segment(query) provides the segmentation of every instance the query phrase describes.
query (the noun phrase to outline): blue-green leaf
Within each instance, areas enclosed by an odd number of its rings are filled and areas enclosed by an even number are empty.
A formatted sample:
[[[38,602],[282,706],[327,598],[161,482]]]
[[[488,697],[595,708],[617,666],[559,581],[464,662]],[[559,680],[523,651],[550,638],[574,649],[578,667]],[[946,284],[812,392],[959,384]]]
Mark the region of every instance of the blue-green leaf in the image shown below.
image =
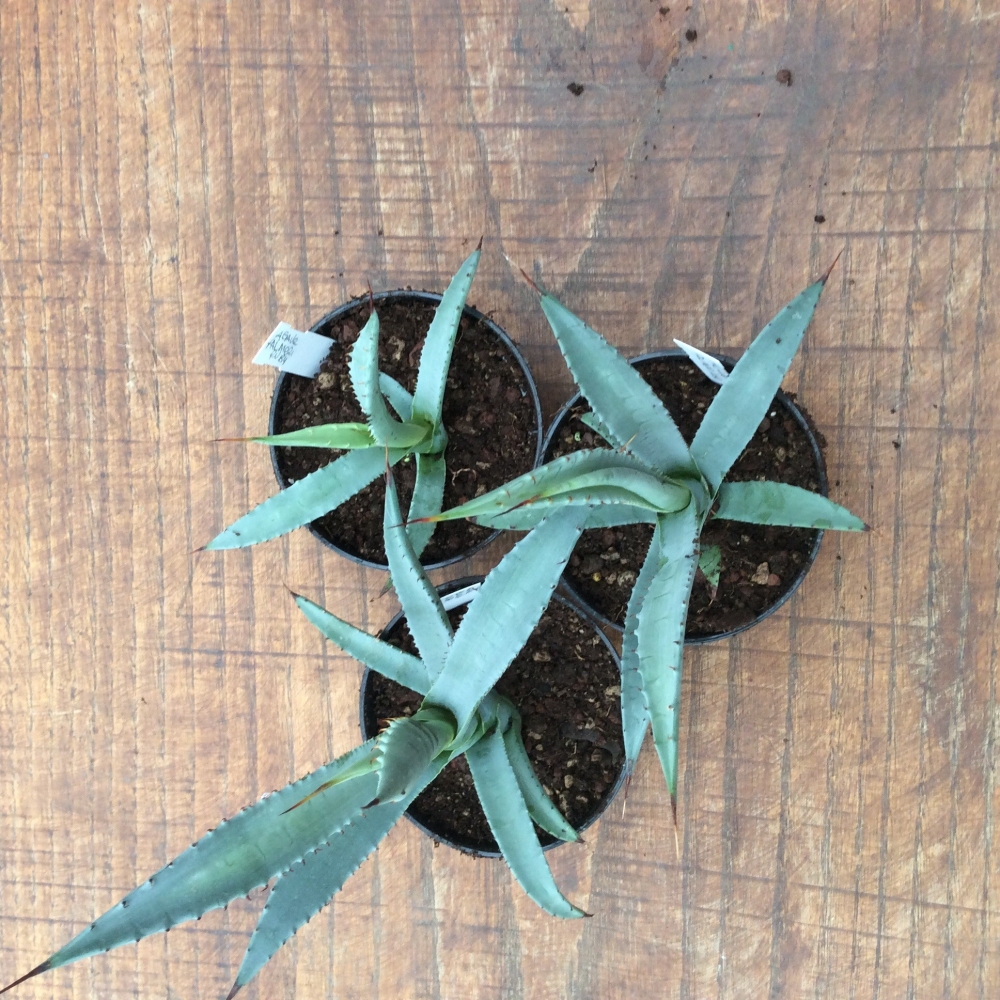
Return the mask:
[[[452,630],[446,613],[435,589],[430,583],[414,551],[402,519],[395,485],[390,475],[387,482],[384,516],[384,543],[392,581],[427,674],[432,679],[437,676],[445,660],[452,642]]]
[[[380,803],[362,810],[330,838],[280,876],[272,889],[249,944],[228,1000],[252,979],[283,944],[305,923],[328,903],[366,858],[378,845],[420,792],[439,774],[449,757],[443,756],[429,766],[407,795],[399,801]]]
[[[708,583],[713,601],[717,592],[721,574],[721,549],[716,544],[703,547],[700,553],[698,564]]]
[[[713,491],[718,491],[726,473],[742,452],[765,416],[798,348],[818,302],[825,283],[825,278],[809,287],[784,307],[760,333],[737,363],[707,410],[691,446],[691,454]]]
[[[622,673],[621,702],[624,746],[628,773],[632,772],[638,759],[649,723],[649,716],[644,695],[637,650],[637,634],[638,616],[651,584],[661,566],[661,531],[658,523],[644,561],[631,592],[627,606],[622,647],[621,666]]]
[[[515,878],[530,898],[552,915],[567,918],[585,916],[583,912],[568,901],[557,888],[534,830],[513,770],[507,757],[503,736],[495,729],[465,752],[481,804],[496,841]]]
[[[445,291],[427,334],[421,354],[412,410],[414,418],[424,420],[434,429],[440,424],[444,391],[457,331],[468,293],[482,252],[477,248],[463,263]]]
[[[643,694],[651,724],[654,740],[675,812],[678,762],[678,731],[685,625],[689,598],[697,564],[696,544],[698,533],[697,515],[692,504],[685,512],[659,518],[660,547],[659,563],[637,614],[636,647]]]
[[[252,442],[271,446],[308,447],[349,450],[373,447],[376,443],[366,424],[360,423],[339,423],[313,426],[282,434],[256,437],[248,439]]]
[[[423,706],[412,716],[393,719],[386,730],[378,737],[378,747],[381,752],[378,775],[378,784],[375,795],[379,802],[399,801],[409,793],[431,762],[447,749],[458,735],[454,720],[449,712],[436,706]]]
[[[339,506],[370,483],[386,468],[386,450],[379,447],[351,451],[267,499],[228,527],[205,546],[208,551],[241,548],[280,536],[296,528],[306,525]],[[393,465],[406,455],[406,450],[389,449],[388,462]]]
[[[428,692],[426,702],[450,709],[460,728],[464,727],[485,695],[493,686],[526,642],[540,619],[580,534],[588,512],[585,508],[563,508],[554,512],[519,542],[489,574],[471,603],[455,636],[443,667]]]
[[[590,492],[594,493],[599,503],[625,503],[664,513],[668,513],[682,509],[691,501],[690,491],[683,485],[660,479],[650,473],[630,468],[612,467],[605,469],[581,474],[573,477],[556,488],[551,487],[539,496],[538,500],[559,499],[571,503],[587,502],[579,496],[585,496]]]
[[[446,463],[444,457],[427,454],[416,454],[416,479],[408,513],[408,522],[406,530],[415,554],[419,557],[426,547],[436,527],[436,522],[424,519],[440,513],[446,477]]]
[[[376,638],[335,616],[306,598],[298,595],[294,598],[297,605],[320,632],[348,654],[375,671],[392,680],[421,694],[425,694],[430,684],[425,667],[420,659]]]
[[[648,509],[617,503],[591,506],[584,529],[616,527],[632,524],[647,523],[656,524],[656,512]],[[495,515],[470,518],[474,523],[496,530],[528,531],[537,526],[551,511],[554,505],[532,504]]]
[[[648,474],[652,471],[632,455],[599,448],[579,451],[563,456],[518,477],[496,489],[438,515],[435,520],[452,520],[465,517],[481,517],[505,513],[530,501],[564,492],[569,484],[582,475],[609,470],[625,470]]]
[[[581,414],[579,419],[587,426],[616,449],[625,448],[625,442],[617,440],[611,431],[596,415],[593,411],[589,411]]]
[[[398,381],[388,374],[379,372],[379,388],[400,419],[405,422],[410,422],[412,417],[412,405],[413,397]]]
[[[792,485],[767,481],[725,482],[720,486],[715,517],[749,523],[850,531],[864,531],[866,524],[843,507],[823,496]]]
[[[334,780],[349,768],[355,771],[374,756],[374,741],[370,741],[311,774],[258,801],[212,831],[128,895],[25,978],[140,939],[220,907],[262,885],[291,866],[342,827],[373,796],[378,779],[373,767],[358,777],[334,785],[325,793],[309,798],[319,787]]]
[[[369,319],[352,348],[349,364],[351,381],[360,406],[369,419],[369,427],[377,443],[390,447],[411,449],[431,435],[430,427],[413,423],[400,423],[389,414],[380,386],[380,376],[378,370],[378,346],[379,324],[377,313],[373,310]]]
[[[695,476],[696,472],[687,447],[679,431],[663,404],[635,369],[601,336],[547,293],[541,297],[541,305],[577,385],[590,404],[597,418],[608,430],[614,439],[647,464],[661,473],[679,476]]]
[[[548,796],[536,775],[526,751],[521,734],[521,718],[515,711],[512,716],[510,725],[503,734],[505,751],[530,817],[539,827],[558,839],[573,842],[579,839],[577,831],[568,823]]]

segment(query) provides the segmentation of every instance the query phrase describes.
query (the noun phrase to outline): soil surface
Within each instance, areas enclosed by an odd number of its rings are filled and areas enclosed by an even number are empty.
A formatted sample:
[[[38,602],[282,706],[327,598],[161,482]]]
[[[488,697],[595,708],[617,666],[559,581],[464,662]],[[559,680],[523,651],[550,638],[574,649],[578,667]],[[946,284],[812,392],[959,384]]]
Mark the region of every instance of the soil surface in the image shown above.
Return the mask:
[[[698,571],[691,598],[686,630],[687,639],[716,635],[744,625],[783,598],[807,563],[818,532],[812,529],[774,527],[710,519],[701,536],[702,548],[717,544],[722,552],[720,582],[714,600],[705,577]],[[608,619],[623,627],[628,599],[654,533],[651,524],[585,531],[572,556],[565,576],[577,593]],[[820,484],[814,453],[805,431],[777,397],[749,444],[727,475],[729,481],[775,480],[818,492]],[[639,362],[636,366],[664,404],[689,444],[705,411],[719,388],[685,358],[663,358]],[[568,413],[545,454],[544,461],[587,447],[607,447],[607,443],[578,419],[591,408],[583,400]],[[813,428],[822,449],[826,446],[822,436]]]
[[[456,506],[529,470],[534,462],[538,432],[534,402],[524,373],[514,356],[485,323],[466,313],[462,318],[447,381],[442,415],[449,438],[445,454],[448,469],[443,500],[444,509]],[[370,314],[367,298],[349,312],[317,331],[335,341],[314,380],[286,374],[275,418],[274,434],[326,423],[365,421],[351,386],[348,368],[350,349]],[[377,302],[380,324],[379,367],[413,393],[423,340],[434,314],[436,304],[416,299]],[[344,551],[380,564],[386,563],[382,536],[385,486],[382,476],[339,507],[311,524],[315,531]],[[421,559],[427,565],[461,555],[490,536],[490,530],[464,520],[439,523]],[[277,448],[277,463],[286,483],[294,482],[329,463],[343,452],[309,448]],[[412,456],[393,467],[402,510],[408,510],[415,479],[415,463]]]
[[[620,707],[620,674],[617,664],[592,624],[562,601],[553,599],[530,639],[495,687],[497,691],[510,699],[521,712],[523,739],[536,774],[572,826],[580,828],[603,808],[624,764]],[[494,852],[498,849],[476,794],[465,756],[453,760],[407,811],[432,832],[468,848]],[[374,672],[370,673],[364,713],[369,735],[380,731],[391,718],[416,712],[422,700],[418,694]],[[404,621],[381,638],[409,652],[417,652]],[[448,612],[455,628],[465,610],[464,606]],[[553,843],[554,837],[537,829],[542,845]]]

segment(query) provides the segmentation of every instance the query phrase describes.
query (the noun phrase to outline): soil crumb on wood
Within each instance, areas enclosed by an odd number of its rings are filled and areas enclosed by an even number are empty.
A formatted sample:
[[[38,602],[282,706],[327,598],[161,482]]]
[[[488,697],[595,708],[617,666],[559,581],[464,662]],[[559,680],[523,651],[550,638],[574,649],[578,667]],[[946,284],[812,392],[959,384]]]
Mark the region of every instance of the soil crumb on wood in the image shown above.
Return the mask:
[[[567,89],[575,96],[579,96],[583,94],[585,86],[576,82],[572,82],[567,85]]]
[[[790,87],[792,86],[793,78],[791,70],[786,68],[782,68],[777,71],[775,78],[778,83]]]

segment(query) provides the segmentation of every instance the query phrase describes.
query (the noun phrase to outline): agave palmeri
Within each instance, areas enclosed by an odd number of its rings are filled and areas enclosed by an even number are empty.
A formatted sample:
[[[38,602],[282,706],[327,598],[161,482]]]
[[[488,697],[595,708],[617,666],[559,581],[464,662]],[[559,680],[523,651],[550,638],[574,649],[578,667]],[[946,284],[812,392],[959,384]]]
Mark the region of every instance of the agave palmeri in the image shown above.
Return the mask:
[[[447,434],[441,418],[446,380],[460,320],[482,251],[478,247],[463,263],[442,297],[421,349],[416,387],[412,395],[392,377],[378,371],[379,318],[374,308],[352,349],[349,370],[352,387],[368,422],[317,425],[278,435],[249,438],[254,443],[343,450],[347,453],[282,490],[234,522],[204,547],[209,550],[241,548],[274,538],[309,523],[343,504],[377,478],[384,468],[386,453],[392,466],[409,455],[415,456],[416,476],[409,512],[411,522],[440,511],[445,482]],[[407,528],[417,556],[423,552],[434,530],[434,522],[420,521]]]
[[[649,723],[676,815],[678,731],[683,645],[688,602],[699,560],[708,579],[718,578],[718,550],[700,551],[699,539],[707,518],[716,517],[751,523],[853,531],[865,530],[864,522],[825,497],[791,485],[773,482],[725,482],[725,476],[763,419],[800,344],[827,279],[828,273],[787,304],[752,342],[710,404],[689,449],[661,400],[633,367],[597,333],[549,294],[541,294],[541,305],[576,382],[593,410],[582,419],[615,449],[590,449],[563,456],[433,519],[468,517],[485,526],[525,531],[556,510],[588,508],[587,529],[645,522],[655,525],[652,542],[628,602],[623,643],[622,713],[627,762],[633,768]]]
[[[450,760],[464,752],[493,835],[518,882],[536,903],[552,915],[569,918],[585,915],[557,889],[531,821],[558,838],[575,841],[578,835],[549,800],[532,769],[520,736],[520,720],[513,704],[490,690],[532,633],[548,603],[589,512],[581,507],[555,511],[518,543],[488,575],[454,634],[440,599],[423,572],[401,518],[395,487],[387,476],[384,536],[390,571],[420,657],[407,654],[342,621],[305,598],[295,597],[304,614],[328,637],[370,667],[426,696],[413,716],[393,720],[381,734],[302,779],[258,801],[212,831],[137,888],[39,966],[15,983],[191,920],[275,879],[229,997],[234,996],[293,934],[332,898],[419,794]]]

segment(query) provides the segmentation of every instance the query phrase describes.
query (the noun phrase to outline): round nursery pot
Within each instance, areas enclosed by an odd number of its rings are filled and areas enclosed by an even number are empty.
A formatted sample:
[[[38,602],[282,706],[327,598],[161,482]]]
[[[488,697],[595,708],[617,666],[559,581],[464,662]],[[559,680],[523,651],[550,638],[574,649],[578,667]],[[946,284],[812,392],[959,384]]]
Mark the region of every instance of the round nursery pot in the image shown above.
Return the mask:
[[[510,698],[522,714],[522,737],[537,775],[570,823],[580,832],[593,823],[610,803],[626,779],[620,713],[620,661],[608,639],[584,613],[568,601],[555,596],[525,646],[497,684],[496,690]],[[413,803],[405,815],[431,838],[466,853],[484,857],[500,857],[480,804],[464,756],[452,761]],[[420,695],[367,669],[362,677],[360,707],[362,735],[366,740],[379,732],[389,718],[412,713],[422,704]],[[458,580],[437,588],[454,627],[482,583],[482,576]],[[408,651],[417,652],[401,613],[379,634],[382,639]],[[540,842],[546,850],[563,842],[538,829]]]
[[[755,625],[782,605],[801,583],[817,555],[822,537],[822,530],[755,525],[710,518],[701,536],[703,546],[718,545],[722,551],[722,574],[714,600],[707,582],[699,572],[692,592],[685,637],[687,644],[698,644],[727,638]],[[634,525],[617,528],[588,530],[581,536],[562,579],[564,588],[602,623],[622,631],[628,599],[652,537],[652,525]],[[794,397],[779,391],[753,438],[725,478],[732,481],[773,479],[827,495],[827,481],[822,449],[826,445],[803,410],[795,405]],[[682,351],[673,349],[647,353],[631,361],[663,402],[689,444],[719,386],[704,376]],[[557,414],[543,443],[543,462],[582,448],[603,446],[603,440],[578,419],[591,408],[579,392]],[[734,359],[716,355],[731,370]]]
[[[453,353],[442,415],[449,439],[445,455],[448,468],[442,507],[449,508],[494,488],[534,467],[541,453],[542,421],[536,386],[526,362],[503,330],[479,311],[466,306]],[[369,316],[370,302],[367,296],[343,304],[310,328],[335,342],[314,379],[281,372],[273,393],[268,432],[273,435],[316,424],[365,420],[350,384],[348,369],[350,349]],[[379,367],[413,392],[423,340],[441,298],[440,294],[402,290],[374,294],[380,321]],[[386,568],[383,540],[384,479],[380,476],[348,501],[309,525],[318,540],[351,560],[373,568]],[[439,523],[421,559],[428,570],[446,566],[474,553],[499,534],[464,520]],[[327,464],[341,453],[324,449],[271,447],[272,464],[281,489]],[[415,463],[410,457],[393,467],[403,511],[408,509],[415,476]]]

